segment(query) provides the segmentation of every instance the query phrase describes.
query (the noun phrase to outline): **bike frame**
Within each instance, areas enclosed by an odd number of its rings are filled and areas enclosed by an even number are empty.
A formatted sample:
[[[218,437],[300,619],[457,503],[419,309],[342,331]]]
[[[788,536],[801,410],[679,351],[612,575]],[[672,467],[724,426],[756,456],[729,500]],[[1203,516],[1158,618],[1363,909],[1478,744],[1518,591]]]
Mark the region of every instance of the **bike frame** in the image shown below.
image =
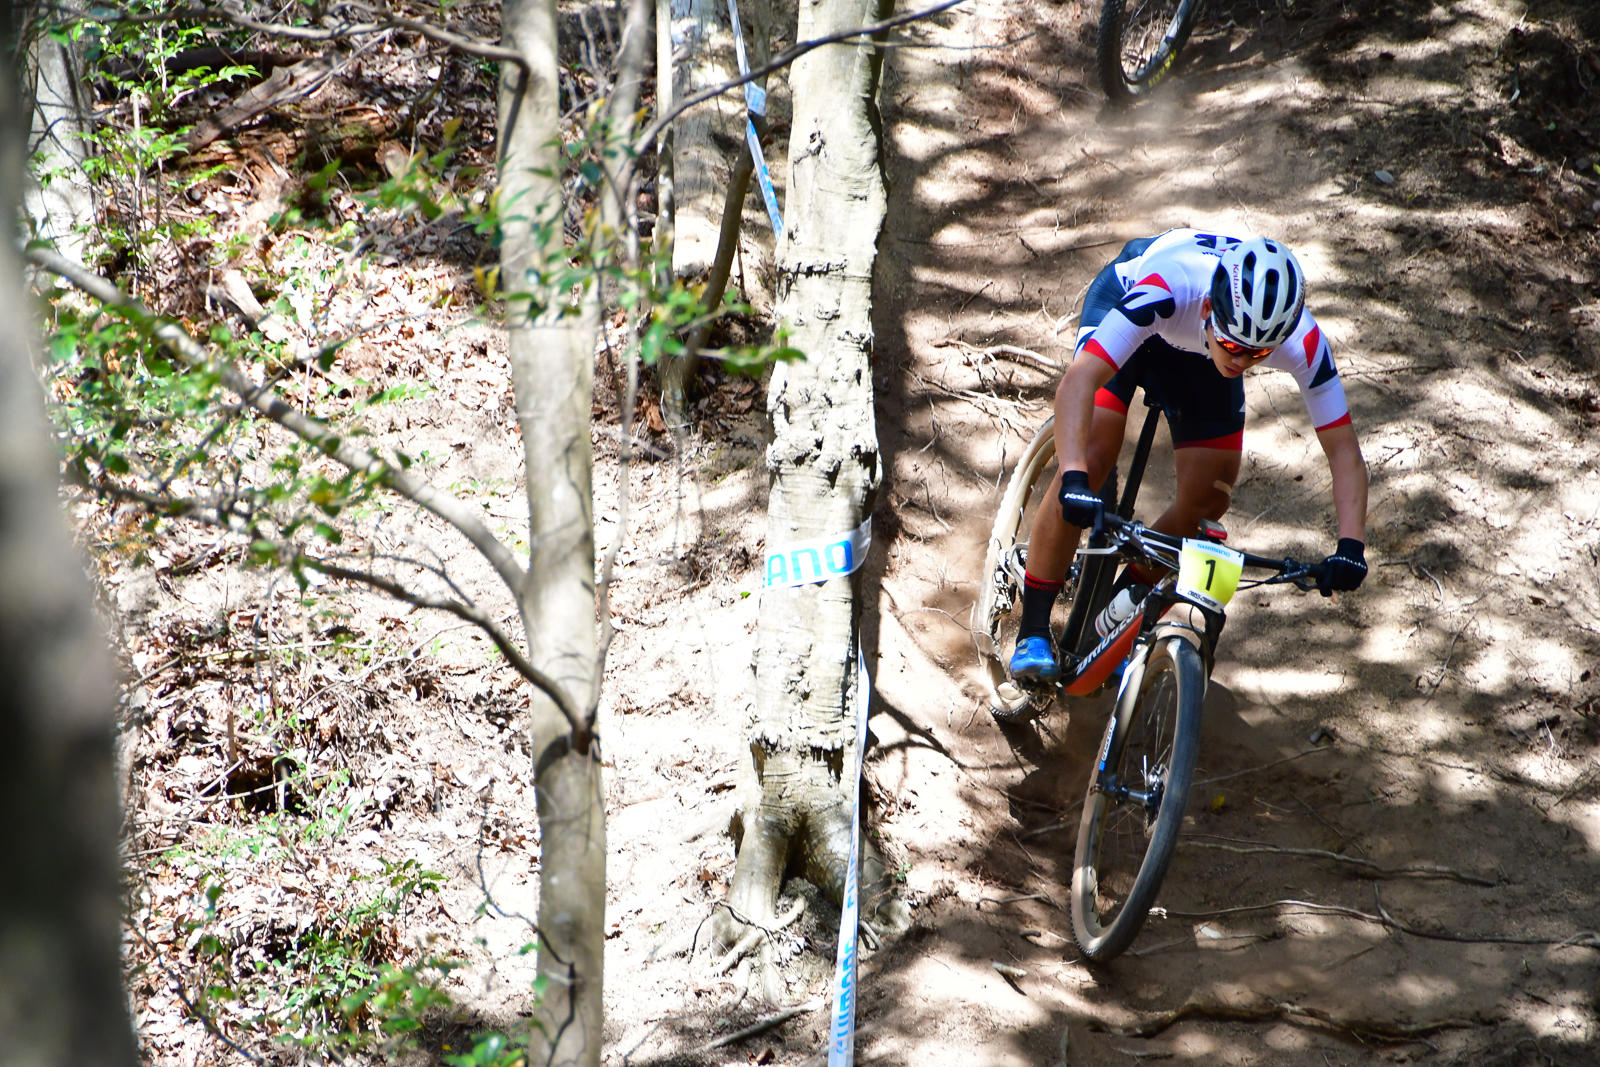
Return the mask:
[[[1148,620],[1152,624],[1179,599],[1170,594],[1170,581],[1160,584],[1134,613],[1105,638],[1091,645],[1092,622],[1107,602],[1116,574],[1118,559],[1115,549],[1098,549],[1091,546],[1080,550],[1082,575],[1058,648],[1072,658],[1073,665],[1059,684],[1062,692],[1072,696],[1087,696],[1099,690],[1130,653],[1147,617],[1149,604],[1160,602],[1160,613]],[[1119,515],[1131,515],[1137,499],[1159,421],[1160,409],[1146,400],[1147,411],[1116,510]]]

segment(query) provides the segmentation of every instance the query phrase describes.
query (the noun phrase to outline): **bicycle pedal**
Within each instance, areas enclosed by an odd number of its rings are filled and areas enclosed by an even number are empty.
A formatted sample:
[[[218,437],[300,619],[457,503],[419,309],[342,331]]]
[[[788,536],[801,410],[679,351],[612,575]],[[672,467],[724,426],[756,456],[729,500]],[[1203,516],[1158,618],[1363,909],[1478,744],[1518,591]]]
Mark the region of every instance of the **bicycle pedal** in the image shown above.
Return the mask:
[[[1026,687],[1008,679],[998,684],[994,691],[994,699],[990,702],[989,709],[996,721],[1011,724],[1025,723],[1037,717],[1048,703],[1048,697],[1039,689],[1052,687]]]

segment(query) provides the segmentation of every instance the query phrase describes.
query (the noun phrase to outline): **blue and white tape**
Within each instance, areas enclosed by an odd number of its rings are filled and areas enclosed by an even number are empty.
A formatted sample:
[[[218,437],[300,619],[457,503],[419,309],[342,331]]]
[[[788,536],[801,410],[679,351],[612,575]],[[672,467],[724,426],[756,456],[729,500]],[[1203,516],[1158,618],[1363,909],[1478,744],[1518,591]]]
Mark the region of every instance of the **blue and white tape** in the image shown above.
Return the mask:
[[[850,839],[839,934],[829,1038],[828,1067],[849,1067],[853,1062],[857,997],[857,949],[859,929],[859,875],[861,778],[864,765],[868,712],[870,701],[870,677],[858,645],[858,683],[856,693],[856,732],[853,764]]]
[[[853,1064],[857,994],[856,969],[859,928],[859,879],[861,776],[864,763],[871,682],[861,650],[857,644],[858,679],[854,697],[856,726],[851,783],[850,841],[843,895],[828,1046],[828,1067],[848,1067]],[[764,587],[792,587],[850,574],[861,566],[871,546],[870,514],[857,528],[845,534],[802,541],[765,554]]]
[[[753,117],[766,115],[766,91],[748,80],[743,87],[747,106],[746,137],[754,163],[757,179],[775,236],[775,243],[782,244],[784,225]],[[745,77],[749,72],[736,0],[729,0],[731,23],[740,75]]]
[[[869,516],[854,530],[846,534],[807,540],[766,553],[763,588],[789,587],[817,582],[852,573],[864,560],[871,545],[871,521]]]

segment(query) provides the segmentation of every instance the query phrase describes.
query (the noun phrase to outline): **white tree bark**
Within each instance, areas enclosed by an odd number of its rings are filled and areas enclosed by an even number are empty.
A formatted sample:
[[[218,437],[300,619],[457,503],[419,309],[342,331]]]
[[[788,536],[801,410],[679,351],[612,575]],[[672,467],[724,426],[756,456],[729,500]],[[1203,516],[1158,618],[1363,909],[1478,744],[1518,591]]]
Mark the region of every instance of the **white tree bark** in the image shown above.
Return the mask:
[[[88,111],[87,84],[76,45],[57,42],[46,31],[49,24],[76,14],[73,4],[52,7],[48,16],[36,10],[26,51],[27,65],[23,73],[24,107],[31,107],[32,122],[27,146],[39,160],[29,173],[23,195],[24,210],[36,238],[48,241],[67,258],[81,263],[86,243],[84,232],[95,220],[94,190],[82,167],[89,150],[84,138]],[[43,184],[32,175],[34,171],[49,176]]]
[[[882,471],[873,411],[871,285],[877,242],[885,214],[875,102],[882,58],[869,43],[842,43],[819,48],[797,62],[791,75],[795,112],[788,158],[789,188],[785,245],[780,250],[780,313],[805,361],[780,365],[773,372],[767,403],[775,431],[767,462],[774,478],[768,509],[767,551],[800,541],[849,533],[869,514]],[[759,626],[755,713],[748,727],[750,759],[742,789],[741,842],[728,904],[736,919],[761,924],[773,919],[784,873],[794,868],[837,900],[850,842],[850,783],[843,780],[853,739],[859,636],[858,575],[763,593]],[[801,0],[797,38],[804,40],[873,21],[878,8],[869,0]],[[867,882],[881,882],[882,865],[867,849]]]
[[[710,271],[717,247],[719,211],[727,172],[741,133],[743,108],[725,105],[719,102],[691,109],[677,120],[662,145],[662,171],[670,182],[670,206],[672,211],[673,271],[677,278],[697,277]],[[661,30],[670,57],[667,65],[658,68],[660,111],[702,89],[729,81],[736,73],[726,0],[661,0],[660,9],[667,15]]]
[[[503,6],[503,44],[523,56],[527,67],[503,64],[500,103],[499,193],[503,285],[510,296],[508,344],[518,420],[525,453],[530,556],[519,604],[531,662],[565,688],[580,719],[575,728],[552,699],[538,691],[531,696],[531,732],[541,844],[538,910],[540,976],[548,981],[537,1008],[533,1063],[598,1065],[602,1046],[605,832],[599,750],[593,731],[599,676],[592,523],[590,420],[596,307],[587,301],[575,315],[547,280],[565,259],[558,131],[557,21],[555,0],[508,0]]]

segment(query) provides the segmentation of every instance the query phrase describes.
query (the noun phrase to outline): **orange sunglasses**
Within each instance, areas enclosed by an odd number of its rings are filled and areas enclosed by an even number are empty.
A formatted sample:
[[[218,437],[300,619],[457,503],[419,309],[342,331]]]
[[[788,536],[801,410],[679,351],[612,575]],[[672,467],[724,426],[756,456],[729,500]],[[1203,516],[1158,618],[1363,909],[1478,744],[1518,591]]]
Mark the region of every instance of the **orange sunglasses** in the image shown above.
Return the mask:
[[[1213,316],[1210,324],[1212,333],[1214,338],[1223,351],[1232,356],[1249,359],[1260,359],[1270,355],[1276,346],[1271,346],[1260,348],[1247,346],[1226,337],[1217,327]]]

